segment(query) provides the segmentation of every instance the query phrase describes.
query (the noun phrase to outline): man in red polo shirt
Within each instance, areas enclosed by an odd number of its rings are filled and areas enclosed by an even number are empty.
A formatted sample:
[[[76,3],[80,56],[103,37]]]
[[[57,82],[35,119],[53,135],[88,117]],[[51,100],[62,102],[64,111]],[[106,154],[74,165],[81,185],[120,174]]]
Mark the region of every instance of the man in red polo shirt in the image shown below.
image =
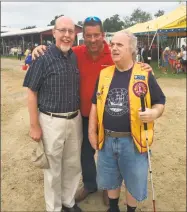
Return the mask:
[[[88,195],[97,191],[96,174],[96,167],[94,157],[96,151],[92,148],[88,138],[88,119],[91,107],[91,101],[95,86],[95,84],[99,76],[100,71],[106,67],[114,64],[111,57],[111,53],[108,45],[104,39],[104,32],[101,20],[97,17],[89,17],[84,20],[83,31],[84,41],[85,45],[80,46],[76,46],[72,48],[77,58],[79,71],[80,71],[80,102],[81,111],[83,122],[83,139],[81,156],[81,160],[83,181],[84,186],[78,192],[76,197],[76,201],[79,202],[85,199]],[[39,56],[46,48],[45,46],[40,46],[35,48],[33,55]],[[107,192],[103,190],[103,196],[104,204],[107,205],[109,204]],[[146,64],[141,65],[149,71],[152,71],[152,68]]]

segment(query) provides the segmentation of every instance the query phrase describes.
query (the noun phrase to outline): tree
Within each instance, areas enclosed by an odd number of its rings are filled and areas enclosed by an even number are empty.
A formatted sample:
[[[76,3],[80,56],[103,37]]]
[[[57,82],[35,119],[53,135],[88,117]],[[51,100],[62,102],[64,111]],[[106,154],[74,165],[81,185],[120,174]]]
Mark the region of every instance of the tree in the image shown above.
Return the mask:
[[[56,16],[55,16],[53,20],[50,22],[51,23],[46,26],[54,26],[55,24],[56,19],[62,16],[65,16],[63,15],[58,15]]]
[[[105,19],[105,21],[103,23],[103,27],[105,32],[115,32],[123,29],[124,27],[124,23],[120,18],[118,14],[114,15],[112,17]]]
[[[124,19],[124,29],[126,29],[132,26],[133,25],[130,19],[130,17],[126,16],[122,19]]]
[[[83,26],[83,21],[78,21],[77,25]]]
[[[36,26],[27,26],[27,27],[20,29],[22,30],[29,29],[36,28]]]
[[[141,23],[151,20],[152,18],[151,14],[141,10],[141,9],[138,8],[134,10],[130,16],[126,16],[123,18],[124,22],[124,29],[126,29],[138,23]]]
[[[141,23],[151,20],[152,18],[151,14],[141,10],[142,9],[138,8],[134,10],[130,17],[130,22],[131,20],[132,25],[139,23]]]
[[[164,15],[165,11],[163,10],[158,10],[158,12],[154,14],[155,17],[159,17],[163,15]]]

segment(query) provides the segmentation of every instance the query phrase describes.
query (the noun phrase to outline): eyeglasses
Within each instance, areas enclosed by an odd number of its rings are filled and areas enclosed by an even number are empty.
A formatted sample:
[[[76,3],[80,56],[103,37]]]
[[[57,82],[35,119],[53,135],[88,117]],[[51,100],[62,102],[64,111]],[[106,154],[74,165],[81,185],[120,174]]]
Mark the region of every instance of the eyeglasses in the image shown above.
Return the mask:
[[[61,29],[54,29],[57,30],[62,34],[64,34],[62,35],[66,34],[67,31],[70,35],[74,34],[74,30],[70,29],[63,28]]]
[[[93,21],[101,23],[101,21],[98,17],[94,16],[89,16],[91,17],[87,17],[84,22],[85,23],[89,23],[87,22]]]

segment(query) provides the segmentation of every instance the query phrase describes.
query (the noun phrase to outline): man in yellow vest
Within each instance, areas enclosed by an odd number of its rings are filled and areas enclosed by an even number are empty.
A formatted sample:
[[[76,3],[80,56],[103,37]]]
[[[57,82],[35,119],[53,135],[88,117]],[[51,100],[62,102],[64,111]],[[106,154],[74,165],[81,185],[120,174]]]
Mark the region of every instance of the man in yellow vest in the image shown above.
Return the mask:
[[[153,137],[153,121],[163,114],[165,102],[165,97],[155,78],[151,72],[142,71],[141,66],[135,62],[137,41],[136,37],[128,31],[116,33],[111,41],[111,52],[113,61],[115,65],[106,68],[101,71],[92,100],[92,106],[89,119],[89,139],[91,144],[94,149],[99,149],[98,154],[97,169],[97,179],[98,187],[103,190],[108,190],[109,204],[110,208],[106,212],[120,212],[118,204],[120,193],[120,188],[123,181],[125,182],[126,190],[127,212],[134,212],[136,209],[137,201],[143,201],[147,196],[148,157],[147,153],[145,133],[143,123],[147,123],[148,129],[148,142],[151,146]],[[146,108],[144,112],[141,111],[141,106],[140,95],[144,95]]]

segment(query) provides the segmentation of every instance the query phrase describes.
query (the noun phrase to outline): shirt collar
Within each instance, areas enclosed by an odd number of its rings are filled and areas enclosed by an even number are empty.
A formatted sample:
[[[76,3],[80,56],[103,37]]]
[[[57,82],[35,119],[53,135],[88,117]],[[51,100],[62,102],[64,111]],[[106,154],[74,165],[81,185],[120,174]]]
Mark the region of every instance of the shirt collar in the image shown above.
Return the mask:
[[[61,50],[54,44],[53,43],[50,47],[50,51],[51,50],[53,55],[58,57],[61,56],[65,56]],[[70,56],[72,53],[73,52],[71,48],[68,52],[68,56]]]

